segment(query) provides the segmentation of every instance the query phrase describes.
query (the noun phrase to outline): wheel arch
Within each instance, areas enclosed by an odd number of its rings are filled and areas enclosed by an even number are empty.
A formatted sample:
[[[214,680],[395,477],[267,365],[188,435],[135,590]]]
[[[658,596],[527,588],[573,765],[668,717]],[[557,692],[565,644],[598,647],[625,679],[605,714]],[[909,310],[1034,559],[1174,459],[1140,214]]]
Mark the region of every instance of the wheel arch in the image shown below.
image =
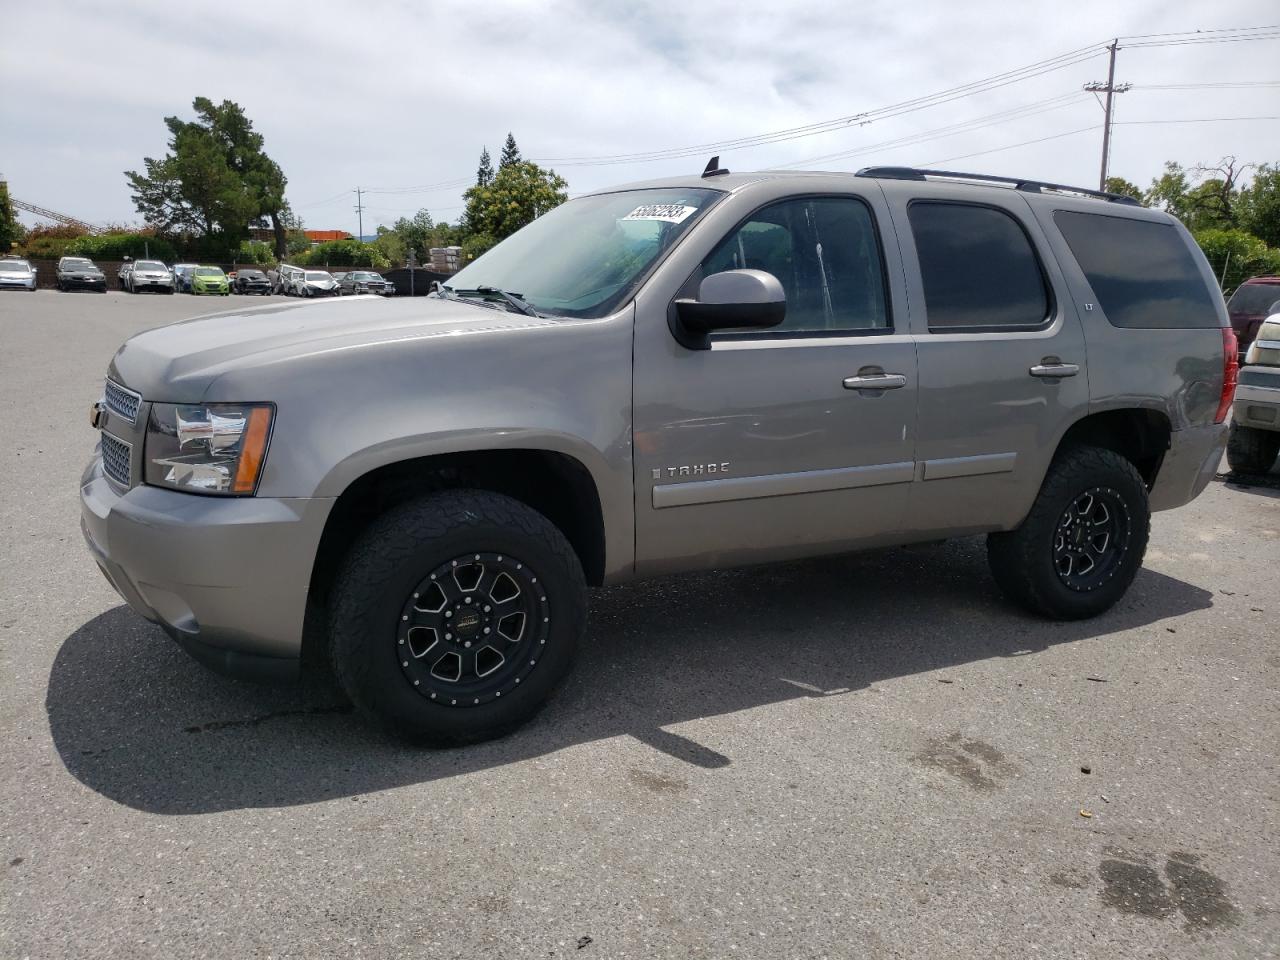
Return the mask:
[[[1138,471],[1149,491],[1154,485],[1172,438],[1172,425],[1166,412],[1146,407],[1123,407],[1090,413],[1071,424],[1061,437],[1054,454],[1055,458],[1068,448],[1081,445],[1094,446],[1110,450],[1130,461]]]
[[[462,450],[409,457],[379,464],[350,479],[336,499],[328,515],[315,556],[310,584],[310,596],[319,603],[325,603],[343,557],[367,524],[396,505],[437,490],[467,488],[502,493],[544,514],[565,536],[580,560],[587,583],[598,586],[605,581],[607,567],[605,514],[596,480],[583,461],[565,452],[543,448],[509,448]]]

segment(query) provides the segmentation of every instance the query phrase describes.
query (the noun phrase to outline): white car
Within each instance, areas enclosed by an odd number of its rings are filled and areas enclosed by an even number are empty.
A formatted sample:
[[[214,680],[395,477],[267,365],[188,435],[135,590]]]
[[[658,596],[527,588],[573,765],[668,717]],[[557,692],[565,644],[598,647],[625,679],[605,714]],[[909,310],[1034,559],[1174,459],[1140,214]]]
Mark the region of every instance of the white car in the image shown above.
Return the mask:
[[[126,289],[131,293],[136,294],[148,289],[170,294],[174,293],[174,275],[162,261],[144,260],[135,261],[125,278]]]
[[[291,282],[291,291],[293,295],[307,297],[332,296],[338,295],[339,287],[332,275],[325,271],[305,270],[293,275]]]
[[[37,286],[36,279],[36,269],[27,260],[11,258],[0,259],[0,289],[23,289],[35,292]]]

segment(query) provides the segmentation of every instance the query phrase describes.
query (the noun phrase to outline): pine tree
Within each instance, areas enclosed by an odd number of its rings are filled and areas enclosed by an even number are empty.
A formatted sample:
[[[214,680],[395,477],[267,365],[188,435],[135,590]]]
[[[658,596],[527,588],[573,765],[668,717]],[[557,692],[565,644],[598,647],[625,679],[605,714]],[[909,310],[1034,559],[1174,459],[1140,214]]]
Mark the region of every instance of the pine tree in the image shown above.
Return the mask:
[[[486,146],[482,151],[480,158],[476,181],[477,186],[487,186],[491,184],[494,176],[494,172],[489,153]]]
[[[509,132],[506,139],[499,163],[499,170],[504,169],[512,164],[521,162],[522,158],[520,151],[512,134]]]

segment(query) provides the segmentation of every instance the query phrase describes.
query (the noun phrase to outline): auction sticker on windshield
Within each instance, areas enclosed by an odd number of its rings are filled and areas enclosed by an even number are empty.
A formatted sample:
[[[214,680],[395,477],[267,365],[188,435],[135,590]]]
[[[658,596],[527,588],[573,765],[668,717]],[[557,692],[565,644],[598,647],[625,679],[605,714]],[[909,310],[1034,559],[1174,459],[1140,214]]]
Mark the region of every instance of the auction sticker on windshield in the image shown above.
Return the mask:
[[[651,204],[640,206],[624,217],[623,221],[660,221],[678,224],[682,222],[697,211],[696,207],[679,204]]]

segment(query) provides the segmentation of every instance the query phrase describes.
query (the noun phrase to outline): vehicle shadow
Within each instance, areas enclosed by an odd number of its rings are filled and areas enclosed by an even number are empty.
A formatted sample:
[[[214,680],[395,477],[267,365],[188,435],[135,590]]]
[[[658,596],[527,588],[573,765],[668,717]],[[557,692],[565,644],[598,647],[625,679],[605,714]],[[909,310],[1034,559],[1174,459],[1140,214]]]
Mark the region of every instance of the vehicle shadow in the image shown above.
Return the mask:
[[[294,687],[275,688],[231,681],[203,671],[159,631],[122,605],[97,616],[65,639],[52,667],[46,703],[54,743],[67,769],[89,788],[130,807],[161,814],[192,814],[251,807],[305,804],[440,779],[551,753],[576,744],[628,734],[680,760],[706,768],[725,767],[732,759],[665,728],[692,720],[799,698],[847,694],[884,680],[994,658],[1022,656],[1059,644],[1116,633],[1212,606],[1211,592],[1145,569],[1118,608],[1092,621],[1056,624],[1024,615],[1001,599],[986,570],[980,538],[925,548],[887,550],[823,560],[668,578],[597,591],[592,599],[592,620],[576,671],[550,706],[532,723],[502,740],[456,750],[424,750],[402,746],[356,715],[327,679],[313,677]]]

